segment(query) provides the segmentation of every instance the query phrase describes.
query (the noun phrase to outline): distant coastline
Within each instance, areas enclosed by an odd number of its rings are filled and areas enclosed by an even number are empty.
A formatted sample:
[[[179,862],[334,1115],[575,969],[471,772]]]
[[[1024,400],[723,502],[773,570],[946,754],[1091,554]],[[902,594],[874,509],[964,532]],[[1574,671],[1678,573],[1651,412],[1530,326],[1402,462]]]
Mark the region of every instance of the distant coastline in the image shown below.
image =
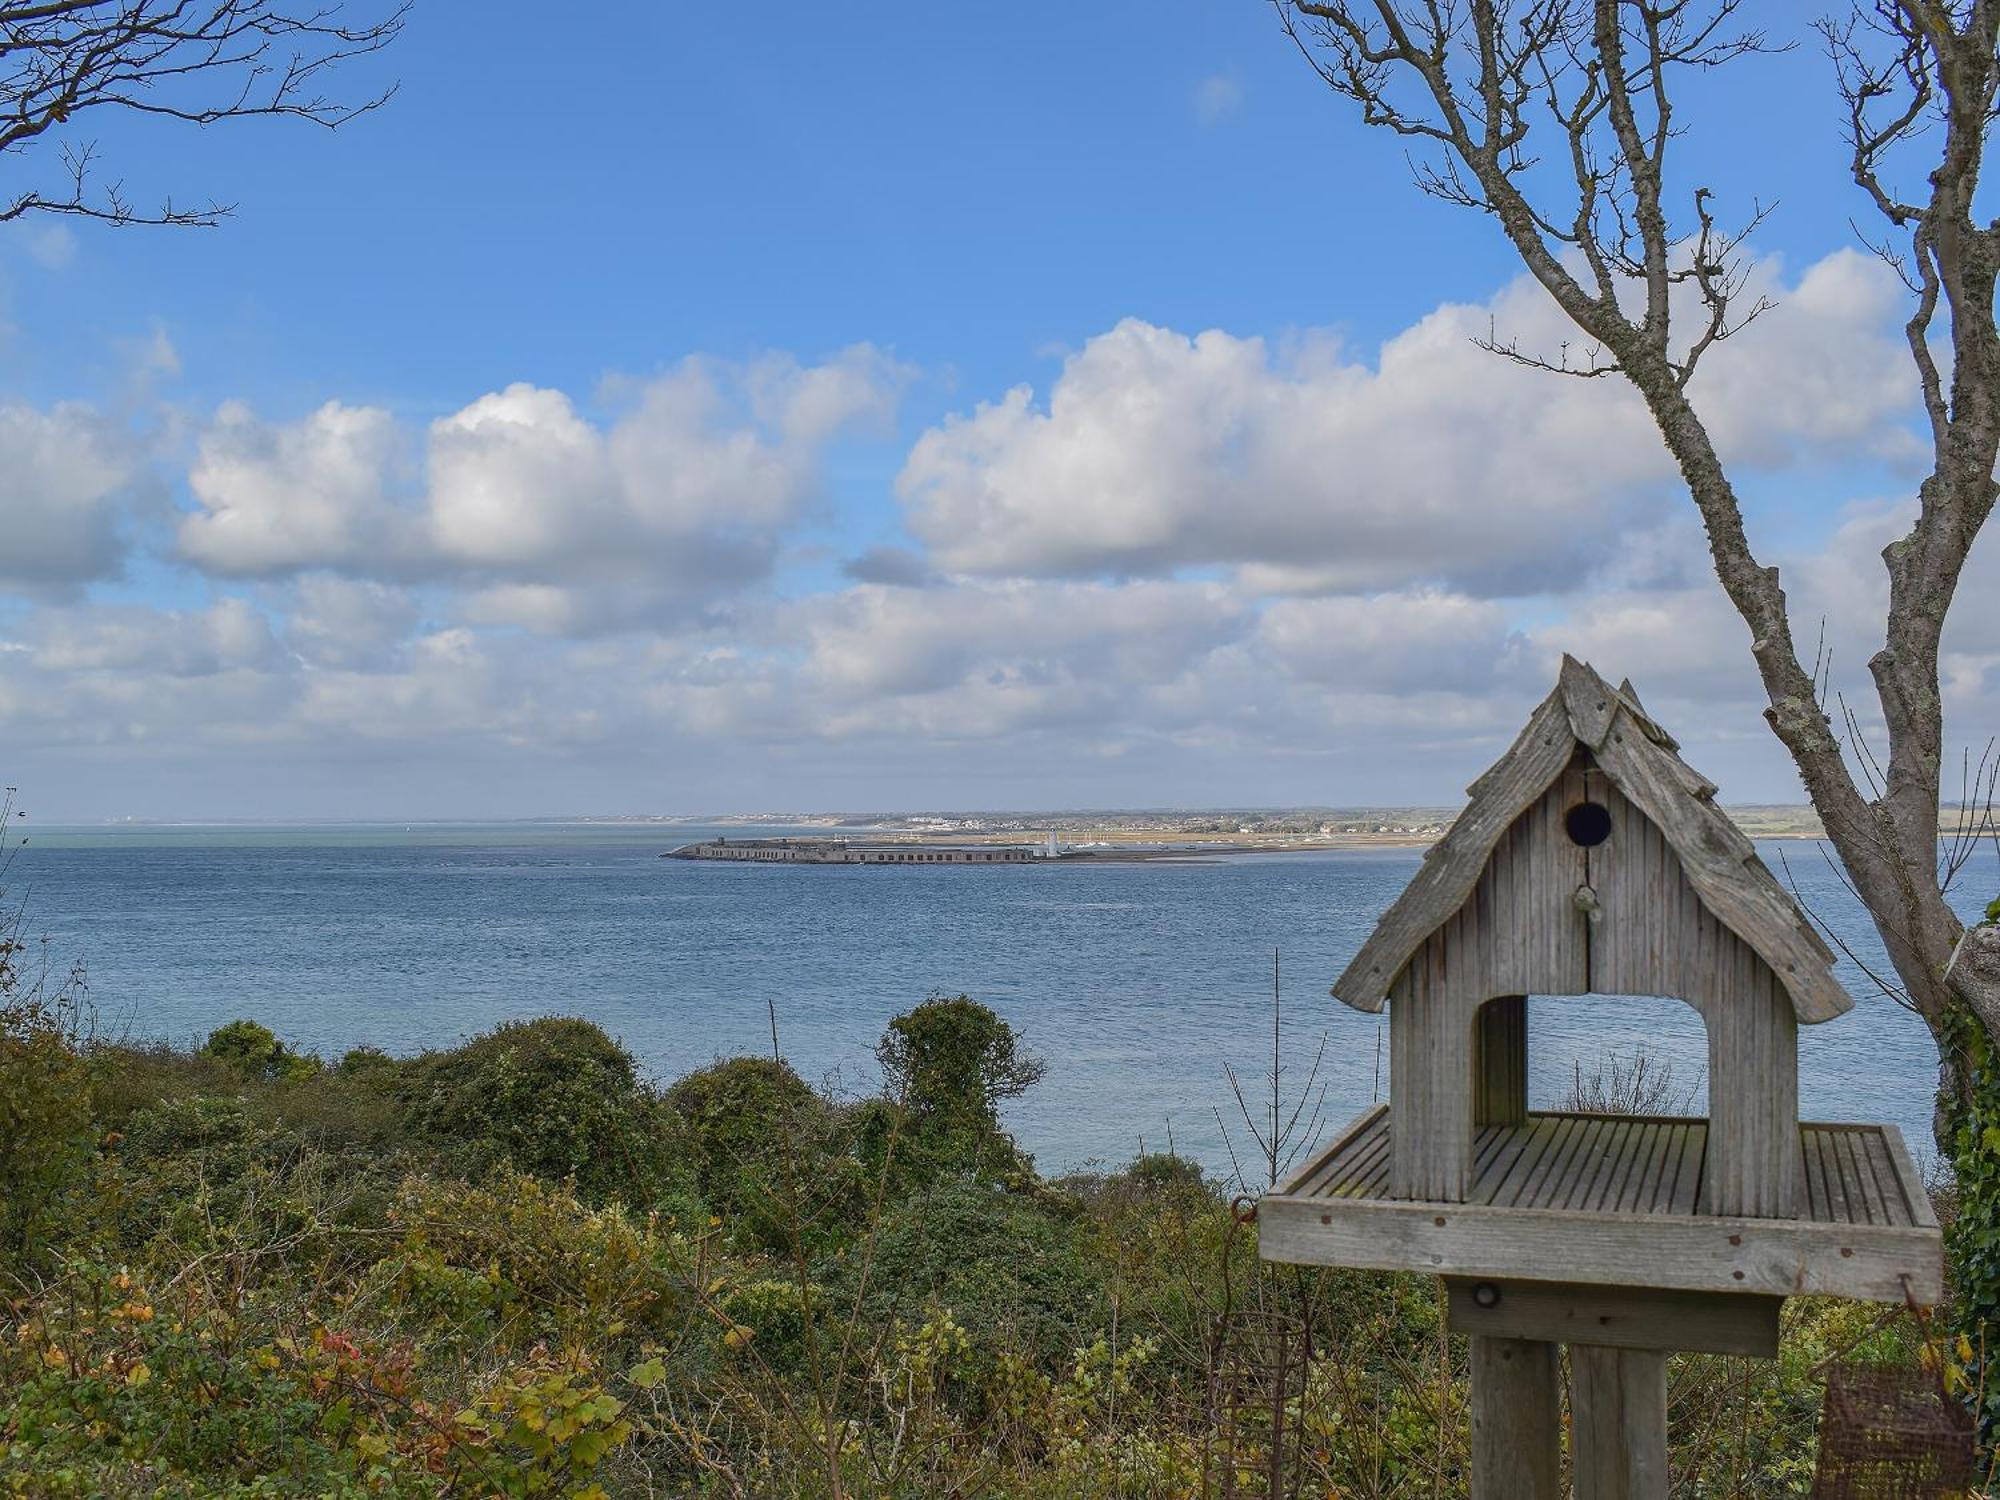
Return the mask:
[[[1052,833],[1068,853],[1147,857],[1425,847],[1441,836],[1460,808],[1437,806],[1378,807],[1102,809],[900,812],[594,813],[492,819],[382,816],[349,818],[247,819],[110,819],[39,824],[38,832],[165,834],[213,830],[252,835],[287,829],[322,832],[403,831],[448,835],[458,830],[585,827],[671,834],[686,828],[694,838],[716,835],[766,838],[781,836],[881,841],[912,845],[1043,845]],[[1724,808],[1745,834],[1757,839],[1821,839],[1824,829],[1809,806],[1781,804],[1745,804]],[[1959,809],[1946,806],[1942,832],[1950,837]]]

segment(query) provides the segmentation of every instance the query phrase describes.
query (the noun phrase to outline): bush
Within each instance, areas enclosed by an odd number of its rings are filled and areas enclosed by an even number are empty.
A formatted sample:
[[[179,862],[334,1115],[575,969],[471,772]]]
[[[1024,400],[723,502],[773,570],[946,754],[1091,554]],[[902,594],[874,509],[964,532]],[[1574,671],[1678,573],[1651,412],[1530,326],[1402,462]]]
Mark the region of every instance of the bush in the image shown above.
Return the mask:
[[[427,1054],[387,1070],[379,1062],[351,1070],[364,1082],[392,1071],[382,1082],[397,1093],[407,1127],[417,1140],[441,1150],[460,1171],[475,1177],[502,1165],[551,1181],[574,1180],[578,1193],[592,1204],[618,1200],[641,1209],[676,1197],[685,1187],[675,1122],[639,1078],[632,1057],[593,1023],[571,1017],[504,1024],[459,1048]]]
[[[88,1172],[96,1136],[92,1112],[89,1071],[77,1047],[80,1021],[77,1008],[61,999],[10,998],[10,944],[0,943],[0,1273],[20,1274],[41,1264],[65,1198]]]
[[[918,1194],[892,1208],[878,1231],[865,1286],[859,1257],[843,1257],[822,1265],[816,1272],[838,1304],[858,1296],[868,1322],[880,1326],[895,1319],[920,1320],[928,1306],[946,1308],[979,1346],[1018,1349],[1038,1361],[1058,1360],[1071,1352],[1107,1311],[1101,1268],[1086,1258],[1062,1219],[1034,1200],[979,1182],[955,1181]]]
[[[1023,1052],[1017,1032],[988,1007],[963,995],[952,998],[935,996],[891,1021],[876,1050],[887,1093],[905,1112],[902,1149],[912,1167],[936,1174],[964,1171],[1000,1176],[1025,1173],[1029,1164],[1000,1126],[997,1106],[1024,1093],[1043,1077],[1045,1064]]]
[[[847,1181],[854,1174],[843,1161],[835,1113],[785,1062],[747,1055],[722,1061],[679,1079],[663,1096],[686,1130],[697,1183],[702,1198],[715,1213],[763,1221],[787,1214],[786,1150],[790,1149],[792,1185],[822,1190],[830,1180]],[[786,1243],[781,1226],[771,1222],[755,1233],[755,1238],[776,1248]],[[797,1205],[800,1218],[815,1215],[804,1199]]]
[[[316,1056],[293,1053],[267,1028],[253,1021],[238,1019],[212,1032],[203,1049],[205,1054],[227,1064],[240,1076],[247,1079],[270,1080],[303,1078],[319,1071],[322,1065]]]

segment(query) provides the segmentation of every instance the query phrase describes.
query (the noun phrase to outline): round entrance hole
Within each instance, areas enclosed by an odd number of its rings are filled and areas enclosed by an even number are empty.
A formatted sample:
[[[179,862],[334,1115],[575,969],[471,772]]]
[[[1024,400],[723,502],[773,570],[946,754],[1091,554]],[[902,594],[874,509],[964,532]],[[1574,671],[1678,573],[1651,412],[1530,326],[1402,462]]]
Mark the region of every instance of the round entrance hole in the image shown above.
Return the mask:
[[[1612,830],[1612,820],[1608,809],[1600,803],[1586,801],[1571,807],[1565,815],[1565,829],[1571,841],[1580,847],[1594,847],[1603,843],[1609,838]]]

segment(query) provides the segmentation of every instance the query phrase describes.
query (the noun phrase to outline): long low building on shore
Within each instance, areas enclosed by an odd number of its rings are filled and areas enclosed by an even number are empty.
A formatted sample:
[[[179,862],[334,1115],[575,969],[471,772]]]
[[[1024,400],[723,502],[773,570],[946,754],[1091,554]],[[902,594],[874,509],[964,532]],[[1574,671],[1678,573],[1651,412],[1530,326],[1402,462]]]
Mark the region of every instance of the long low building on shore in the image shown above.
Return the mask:
[[[684,845],[662,856],[682,859],[811,864],[960,864],[1027,863],[1039,857],[1039,849],[1013,845],[929,846],[881,842],[857,842],[841,839],[753,839],[733,842],[725,838]]]

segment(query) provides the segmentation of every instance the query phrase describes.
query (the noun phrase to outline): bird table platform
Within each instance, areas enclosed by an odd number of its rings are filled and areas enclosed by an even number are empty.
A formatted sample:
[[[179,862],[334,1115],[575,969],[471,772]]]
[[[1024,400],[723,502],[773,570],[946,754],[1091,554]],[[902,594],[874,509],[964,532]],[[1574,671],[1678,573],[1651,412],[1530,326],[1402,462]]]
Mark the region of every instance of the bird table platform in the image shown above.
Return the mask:
[[[1942,1297],[1942,1239],[1919,1175],[1894,1126],[1799,1122],[1797,1032],[1852,1008],[1823,941],[1632,692],[1566,657],[1560,681],[1505,756],[1470,788],[1468,804],[1332,990],[1361,1011],[1390,1010],[1389,1102],[1362,1115],[1258,1205],[1260,1254],[1275,1262],[1428,1272],[1447,1278],[1451,1327],[1472,1336],[1474,1500],[1558,1495],[1561,1421],[1557,1345],[1569,1344],[1572,1461],[1579,1500],[1666,1496],[1666,1352],[1678,1349],[1774,1356],[1781,1300],[1797,1293],[1927,1305]],[[1530,1111],[1527,1098],[1528,995],[1659,995],[1685,1000],[1703,1017],[1708,1043],[1709,1118]]]

